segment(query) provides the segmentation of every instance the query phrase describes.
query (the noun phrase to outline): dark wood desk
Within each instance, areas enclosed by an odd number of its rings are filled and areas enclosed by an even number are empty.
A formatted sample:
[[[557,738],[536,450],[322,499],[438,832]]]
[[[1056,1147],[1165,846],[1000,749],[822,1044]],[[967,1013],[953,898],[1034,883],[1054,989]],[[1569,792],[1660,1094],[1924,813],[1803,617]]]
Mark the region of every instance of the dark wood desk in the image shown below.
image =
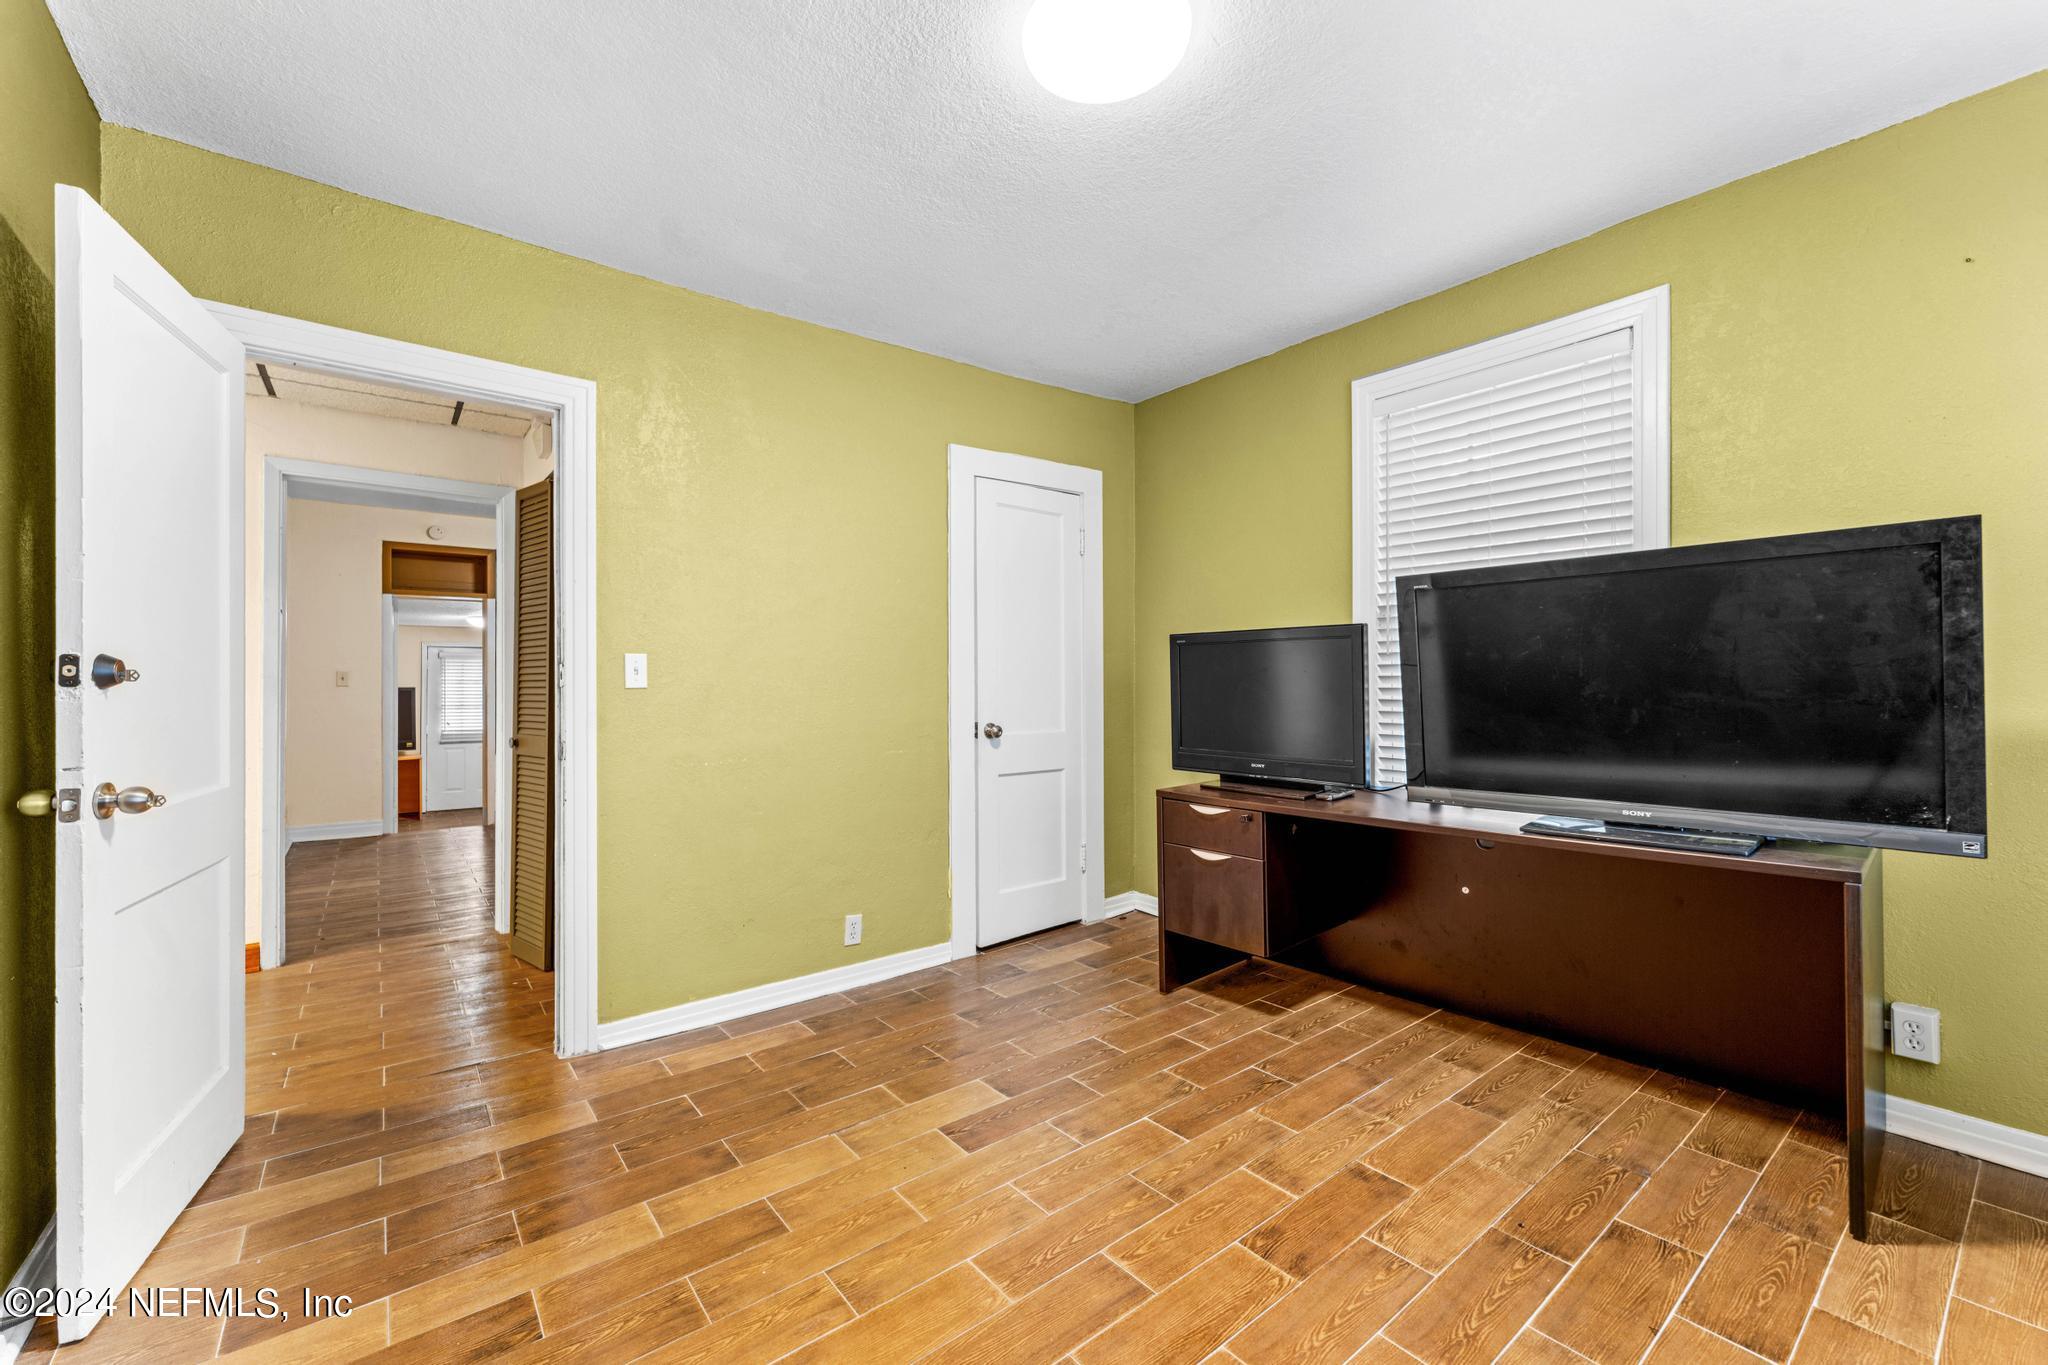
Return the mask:
[[[1825,845],[1776,844],[1749,858],[1604,845],[1520,834],[1526,815],[1435,806],[1365,793],[1329,804],[1181,786],[1159,791],[1159,986],[1163,992],[1252,956],[1274,959],[1843,1119],[1847,1137],[1851,1234],[1864,1239],[1885,1124],[1881,880],[1876,851]]]

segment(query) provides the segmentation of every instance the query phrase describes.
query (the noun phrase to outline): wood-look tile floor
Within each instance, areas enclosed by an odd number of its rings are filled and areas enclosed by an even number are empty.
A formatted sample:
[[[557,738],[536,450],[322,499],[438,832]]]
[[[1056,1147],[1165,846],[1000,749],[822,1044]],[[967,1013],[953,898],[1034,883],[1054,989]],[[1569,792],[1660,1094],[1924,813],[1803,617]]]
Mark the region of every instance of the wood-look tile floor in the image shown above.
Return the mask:
[[[1056,931],[943,968],[567,1064],[551,1056],[551,980],[511,959],[490,929],[488,848],[482,829],[427,825],[384,839],[295,848],[288,867],[291,966],[248,978],[249,1129],[137,1279],[143,1285],[275,1288],[291,1317],[112,1318],[62,1360],[480,1358],[697,1361],[1194,1362],[1903,1361],[2048,1360],[2048,1182],[1905,1141],[1896,1142],[1871,1243],[1844,1237],[1844,1163],[1834,1125],[1675,1077],[1283,967],[1249,965],[1163,998],[1153,989],[1153,921],[1141,916]],[[303,1290],[352,1298],[352,1315],[307,1321],[297,1310]],[[30,1338],[30,1359],[52,1355],[47,1322]]]

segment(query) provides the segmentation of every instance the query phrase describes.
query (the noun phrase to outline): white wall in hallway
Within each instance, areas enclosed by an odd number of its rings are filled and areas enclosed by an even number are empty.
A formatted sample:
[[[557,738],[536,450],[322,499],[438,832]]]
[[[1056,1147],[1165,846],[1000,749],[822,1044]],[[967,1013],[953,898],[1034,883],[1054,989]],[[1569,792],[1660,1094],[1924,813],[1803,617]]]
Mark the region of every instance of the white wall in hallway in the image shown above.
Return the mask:
[[[288,503],[285,576],[286,668],[285,816],[288,829],[383,819],[381,546],[386,540],[425,541],[429,524],[443,528],[445,545],[493,548],[496,523],[491,519],[291,499]],[[349,686],[337,686],[337,673],[348,673]],[[416,642],[412,668],[419,669]]]

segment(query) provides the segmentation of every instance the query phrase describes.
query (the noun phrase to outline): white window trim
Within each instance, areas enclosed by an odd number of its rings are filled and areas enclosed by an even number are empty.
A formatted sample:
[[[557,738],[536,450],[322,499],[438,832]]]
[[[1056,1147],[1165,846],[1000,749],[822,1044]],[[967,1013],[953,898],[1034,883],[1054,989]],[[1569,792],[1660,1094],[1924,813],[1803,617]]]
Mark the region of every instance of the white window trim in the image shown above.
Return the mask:
[[[1669,449],[1669,285],[1662,285],[1618,300],[1356,380],[1352,387],[1352,576],[1353,620],[1370,624],[1374,615],[1375,517],[1376,474],[1372,457],[1372,415],[1375,403],[1387,397],[1598,337],[1625,327],[1635,331],[1632,347],[1635,460],[1634,510],[1638,549],[1664,548],[1670,544]]]

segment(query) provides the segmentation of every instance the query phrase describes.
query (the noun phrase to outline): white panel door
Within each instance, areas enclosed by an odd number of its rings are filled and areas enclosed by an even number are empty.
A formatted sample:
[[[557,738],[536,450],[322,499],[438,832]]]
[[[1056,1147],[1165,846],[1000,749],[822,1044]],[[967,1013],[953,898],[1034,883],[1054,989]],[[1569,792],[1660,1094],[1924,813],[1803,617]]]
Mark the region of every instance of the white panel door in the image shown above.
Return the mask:
[[[423,663],[426,727],[423,743],[422,806],[425,811],[477,809],[483,802],[484,706],[483,650],[478,646],[426,645]]]
[[[57,1284],[69,1288],[124,1286],[244,1128],[243,348],[81,190],[57,190],[56,648],[80,658],[85,676],[59,679],[56,786],[81,793],[77,817],[56,825]],[[59,1318],[60,1341],[81,1338],[100,1315],[85,1309]],[[112,680],[113,657],[139,676]],[[111,656],[96,681],[94,657]]]
[[[1085,722],[1083,700],[1084,628],[1081,496],[990,478],[977,478],[975,505],[975,670],[977,745],[978,944],[985,946],[1081,918],[1086,902]]]

